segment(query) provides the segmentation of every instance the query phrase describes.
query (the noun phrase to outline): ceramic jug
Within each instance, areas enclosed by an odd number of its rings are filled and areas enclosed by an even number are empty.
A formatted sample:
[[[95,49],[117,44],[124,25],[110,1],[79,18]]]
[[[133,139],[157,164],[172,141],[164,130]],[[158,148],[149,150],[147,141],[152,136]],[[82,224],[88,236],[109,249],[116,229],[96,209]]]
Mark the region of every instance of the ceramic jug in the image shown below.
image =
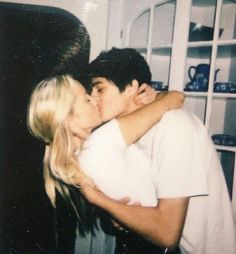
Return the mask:
[[[210,69],[210,65],[208,64],[200,64],[196,66],[190,66],[188,71],[188,75],[190,79],[192,84],[194,84],[198,87],[200,87],[202,91],[206,91],[208,90],[208,86]],[[215,72],[214,82],[216,80],[217,74],[218,73],[220,69],[217,69]]]

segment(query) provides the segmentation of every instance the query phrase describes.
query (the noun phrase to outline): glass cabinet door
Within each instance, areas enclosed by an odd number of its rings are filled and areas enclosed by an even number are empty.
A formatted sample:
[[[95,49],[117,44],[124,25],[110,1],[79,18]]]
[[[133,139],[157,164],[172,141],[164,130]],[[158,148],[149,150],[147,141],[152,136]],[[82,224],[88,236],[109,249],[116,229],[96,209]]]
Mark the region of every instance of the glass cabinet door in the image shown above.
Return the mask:
[[[147,10],[146,10],[137,17],[134,21],[130,29],[130,38],[129,45],[131,48],[135,48],[142,51],[147,48],[148,38],[149,27],[150,19],[150,9],[149,9]]]
[[[173,41],[174,22],[176,5],[176,1],[166,1],[166,2],[153,6],[153,19],[152,32],[150,38],[151,42],[150,53],[150,65],[151,71],[153,75],[153,81],[152,86],[157,90],[167,90],[168,88],[171,61]]]
[[[193,112],[205,123],[206,117],[207,97],[210,84],[209,84],[211,65],[212,49],[214,30],[214,24],[216,12],[216,0],[210,0],[206,1],[200,0],[193,0],[192,3],[190,12],[189,29],[185,67],[184,80],[184,87],[183,89],[186,93],[186,107]],[[216,71],[214,79],[218,75],[218,71]]]
[[[219,6],[219,16],[215,23],[215,27],[219,29],[220,32],[218,36],[216,34],[215,53],[212,57],[214,61],[214,70],[219,70],[216,80],[214,80],[212,88],[212,102],[210,106],[211,109],[209,115],[209,132],[212,136],[217,148],[224,171],[229,192],[233,200],[233,203],[236,203],[236,127],[236,50],[236,1],[226,0]]]
[[[172,0],[170,1],[149,1],[149,7],[142,11],[138,16],[132,23],[130,27],[129,38],[128,46],[135,48],[145,57],[149,64],[151,69],[153,82],[152,83],[153,87],[157,90],[167,90],[169,81],[170,69],[171,58],[173,41],[173,37],[175,14],[176,0]],[[135,2],[138,4],[138,1]]]
[[[236,207],[236,162],[236,64],[236,0],[198,0],[154,1],[148,0],[149,7],[140,12],[139,18],[132,23],[130,31],[130,40],[127,46],[134,47],[138,49],[146,58],[150,65],[153,77],[153,87],[157,90],[163,90],[172,89],[184,91],[186,96],[185,103],[185,108],[199,117],[205,125],[216,146],[221,160],[229,191],[232,197],[232,200]],[[139,1],[131,0],[136,2],[137,6]]]

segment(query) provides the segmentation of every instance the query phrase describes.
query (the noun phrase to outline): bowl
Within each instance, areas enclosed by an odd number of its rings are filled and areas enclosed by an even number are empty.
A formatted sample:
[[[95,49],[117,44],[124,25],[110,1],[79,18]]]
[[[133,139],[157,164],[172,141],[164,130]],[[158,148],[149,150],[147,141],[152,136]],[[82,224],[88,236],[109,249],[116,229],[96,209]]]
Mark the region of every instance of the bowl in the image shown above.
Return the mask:
[[[168,89],[168,87],[164,85],[162,81],[151,81],[151,87],[157,91],[167,91]]]
[[[203,25],[198,23],[190,22],[189,31],[189,41],[208,41],[213,40],[214,27],[213,29],[213,27],[203,26]],[[224,29],[222,27],[219,32],[219,38],[222,34]]]
[[[217,93],[217,92],[220,93],[236,93],[236,84],[235,84],[228,82],[216,82],[214,85],[214,89],[213,91]]]
[[[208,89],[208,84],[207,86],[203,86],[203,84],[199,82],[195,81],[191,81],[193,82],[188,82],[185,87],[184,90],[185,91],[189,92],[193,91],[194,93],[194,91],[201,92],[206,92]]]
[[[212,136],[212,141],[213,139],[214,144],[218,145],[227,146],[236,146],[236,137],[232,135],[224,134],[216,134]]]

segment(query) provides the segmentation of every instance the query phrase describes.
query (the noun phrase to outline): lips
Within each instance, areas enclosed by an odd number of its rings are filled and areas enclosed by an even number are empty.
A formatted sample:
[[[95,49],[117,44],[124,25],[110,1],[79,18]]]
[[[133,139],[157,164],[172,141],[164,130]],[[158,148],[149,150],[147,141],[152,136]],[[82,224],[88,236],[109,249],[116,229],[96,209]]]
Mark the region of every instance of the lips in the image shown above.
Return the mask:
[[[101,114],[101,108],[98,104],[97,106],[97,110],[99,114],[100,116]]]
[[[99,112],[101,113],[102,109],[102,107],[99,103],[97,106]]]

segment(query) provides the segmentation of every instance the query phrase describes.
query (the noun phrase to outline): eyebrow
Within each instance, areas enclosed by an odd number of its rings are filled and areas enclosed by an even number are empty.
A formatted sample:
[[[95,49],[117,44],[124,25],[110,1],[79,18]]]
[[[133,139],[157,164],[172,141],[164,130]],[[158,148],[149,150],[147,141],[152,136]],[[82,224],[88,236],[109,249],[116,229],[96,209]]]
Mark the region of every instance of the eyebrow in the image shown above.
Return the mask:
[[[97,82],[92,82],[93,87],[94,86],[102,83],[101,81],[95,81]]]

